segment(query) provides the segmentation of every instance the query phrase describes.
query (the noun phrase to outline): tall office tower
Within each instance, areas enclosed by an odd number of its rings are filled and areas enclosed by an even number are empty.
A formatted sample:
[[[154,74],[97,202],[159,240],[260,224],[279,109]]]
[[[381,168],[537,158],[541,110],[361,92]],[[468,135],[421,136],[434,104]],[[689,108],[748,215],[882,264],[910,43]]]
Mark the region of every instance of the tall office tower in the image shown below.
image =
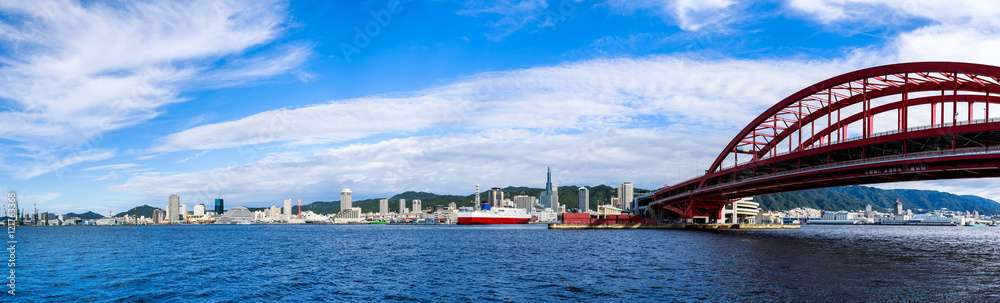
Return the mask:
[[[155,224],[159,224],[163,222],[164,220],[164,211],[159,209],[154,209],[152,214],[153,218],[153,223]]]
[[[502,189],[501,189],[497,187],[493,187],[489,192],[488,197],[488,201],[490,205],[491,209],[493,207],[503,207],[503,205],[501,205],[503,198],[503,194]]]
[[[352,193],[349,188],[344,188],[341,193],[341,211],[347,210],[351,208],[352,208]]]
[[[558,189],[552,182],[552,178],[551,167],[547,167],[547,181],[545,187],[540,196],[541,203],[544,205],[548,205],[554,213],[559,211],[558,193]]]
[[[422,210],[421,205],[422,201],[418,199],[414,199],[413,201],[412,199],[412,206],[413,212],[419,213]]]
[[[224,202],[222,198],[216,198],[214,202],[215,202],[215,213],[220,216],[224,213]]]
[[[625,182],[619,186],[617,190],[617,195],[621,206],[619,207],[623,210],[631,210],[634,197],[634,191],[633,186],[631,182]]]
[[[529,212],[533,210],[536,198],[532,196],[523,195],[513,196],[514,204],[514,208],[524,209]]]
[[[589,190],[585,187],[579,187],[578,192],[578,203],[580,211],[581,212],[589,212]]]
[[[903,212],[902,203],[897,199],[894,206],[895,210],[895,215],[903,215]]]
[[[201,203],[194,207],[193,214],[193,216],[198,217],[202,217],[205,215],[206,209],[206,205]]]
[[[400,199],[399,202],[399,207],[398,214],[402,214],[406,213],[406,209],[405,204],[406,200],[404,199]]]
[[[284,214],[286,218],[292,218],[292,199],[287,199],[283,201],[283,214]]]
[[[475,193],[474,208],[476,210],[480,210],[481,208],[480,192],[479,188],[479,184],[477,182],[476,187]]]
[[[169,198],[169,202],[167,212],[167,217],[168,217],[167,221],[171,223],[180,222],[179,205],[179,195],[171,195]]]
[[[388,199],[384,198],[383,198],[379,200],[379,214],[382,215],[387,215],[389,212],[389,208]]]
[[[275,220],[279,218],[281,211],[281,209],[280,208],[276,206],[271,206],[270,209],[269,217],[273,220]]]
[[[179,204],[179,210],[180,220],[183,221],[187,219],[187,214],[188,210],[186,204]]]

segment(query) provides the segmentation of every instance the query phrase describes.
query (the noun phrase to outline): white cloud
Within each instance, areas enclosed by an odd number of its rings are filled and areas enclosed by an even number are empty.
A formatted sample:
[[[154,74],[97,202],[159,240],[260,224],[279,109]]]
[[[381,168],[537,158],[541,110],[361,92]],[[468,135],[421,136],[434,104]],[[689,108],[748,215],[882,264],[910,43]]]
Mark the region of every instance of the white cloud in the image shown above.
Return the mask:
[[[70,166],[78,163],[103,160],[111,158],[115,156],[114,150],[88,149],[90,150],[84,150],[66,157],[59,159],[52,159],[52,161],[47,163],[41,163],[25,167],[20,173],[15,175],[16,178],[23,179],[29,179],[47,173],[66,168]]]
[[[488,33],[487,37],[493,40],[498,41],[511,34],[524,28],[527,24],[545,22],[545,10],[548,6],[545,0],[502,0],[498,1],[471,1],[465,4],[465,7],[457,13],[463,15],[477,16],[484,15],[500,15],[499,19],[489,23],[494,29],[493,33]]]
[[[740,129],[766,107],[809,84],[857,67],[854,61],[811,62],[789,61],[758,61],[665,56],[634,59],[603,59],[505,72],[484,73],[443,86],[395,96],[384,95],[337,101],[299,108],[272,110],[233,121],[204,125],[166,136],[150,151],[159,153],[176,151],[227,148],[276,142],[289,142],[299,145],[347,141],[379,134],[401,134],[421,131],[468,133],[495,128],[539,130],[544,132],[587,131],[617,126],[629,127],[637,118],[654,117],[642,123],[678,123],[692,127],[697,125],[709,129]]]
[[[99,2],[57,1],[1,1],[0,11],[4,17],[0,23],[0,37],[11,50],[0,58],[0,77],[5,85],[0,88],[0,95],[7,111],[0,112],[0,138],[24,143],[17,150],[4,156],[18,159],[17,163],[31,166],[40,160],[50,161],[56,150],[85,150],[99,146],[104,133],[146,121],[158,115],[158,109],[165,105],[185,101],[177,94],[180,88],[192,86],[218,86],[233,85],[289,72],[307,58],[309,53],[304,46],[289,46],[272,52],[264,51],[264,57],[240,59],[247,50],[261,48],[282,33],[286,17],[284,5],[266,0],[238,6],[219,1],[159,2],[133,2],[111,5]],[[46,170],[29,169],[28,176],[38,176],[33,172]]]
[[[99,166],[86,168],[82,169],[82,171],[107,170],[117,170],[129,168],[137,166],[139,166],[139,164],[133,163],[122,163],[120,164],[116,164]]]
[[[650,10],[658,14],[665,20],[675,24],[683,30],[688,31],[697,31],[707,27],[712,27],[716,29],[724,29],[725,26],[734,21],[735,9],[735,2],[730,0],[609,0],[603,4],[629,14],[641,10]]]

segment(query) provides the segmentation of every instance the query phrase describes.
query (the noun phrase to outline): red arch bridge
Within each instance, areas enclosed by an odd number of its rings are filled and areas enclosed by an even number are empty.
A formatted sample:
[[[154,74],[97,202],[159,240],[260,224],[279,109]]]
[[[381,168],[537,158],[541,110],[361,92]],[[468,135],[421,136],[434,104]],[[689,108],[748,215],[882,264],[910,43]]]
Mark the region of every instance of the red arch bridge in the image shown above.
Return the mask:
[[[777,103],[748,124],[722,151],[703,176],[660,189],[637,199],[638,206],[655,216],[675,215],[685,219],[700,217],[720,219],[723,205],[738,198],[799,190],[850,185],[923,180],[995,177],[1000,176],[1000,118],[991,117],[1000,107],[991,109],[991,105],[1000,103],[1000,67],[976,64],[948,62],[920,62],[881,66],[855,71],[828,79],[801,90]]]

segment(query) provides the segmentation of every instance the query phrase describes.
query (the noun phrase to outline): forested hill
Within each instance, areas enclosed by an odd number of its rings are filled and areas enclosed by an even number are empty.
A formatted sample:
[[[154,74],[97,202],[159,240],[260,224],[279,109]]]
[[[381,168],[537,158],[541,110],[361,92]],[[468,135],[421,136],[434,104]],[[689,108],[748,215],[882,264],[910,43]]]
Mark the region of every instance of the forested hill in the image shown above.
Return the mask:
[[[754,200],[761,203],[761,208],[768,210],[785,210],[802,207],[833,211],[842,210],[864,210],[869,203],[874,210],[885,212],[891,209],[897,198],[903,204],[903,208],[912,210],[919,213],[944,208],[949,210],[970,211],[975,210],[982,214],[991,214],[1000,213],[1000,203],[995,201],[976,196],[967,195],[963,196],[943,192],[928,190],[898,189],[887,190],[864,186],[849,186],[832,188],[807,190],[794,192],[774,194],[755,197]]]

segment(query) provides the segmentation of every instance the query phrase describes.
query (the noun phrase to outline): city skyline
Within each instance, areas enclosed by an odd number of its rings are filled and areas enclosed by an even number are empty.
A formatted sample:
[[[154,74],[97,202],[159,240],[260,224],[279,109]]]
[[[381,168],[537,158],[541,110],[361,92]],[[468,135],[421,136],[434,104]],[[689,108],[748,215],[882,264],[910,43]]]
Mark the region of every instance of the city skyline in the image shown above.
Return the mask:
[[[238,204],[263,205],[293,197],[309,201],[331,201],[345,188],[355,189],[357,201],[409,190],[464,195],[469,184],[535,186],[546,183],[539,168],[551,166],[558,170],[551,183],[565,185],[616,185],[628,180],[638,188],[654,189],[698,176],[732,137],[753,117],[794,91],[844,72],[881,64],[915,61],[959,61],[1000,65],[990,46],[1000,43],[997,7],[982,2],[802,1],[758,3],[612,0],[608,1],[421,2],[369,1],[354,4],[266,1],[243,6],[204,1],[123,3],[115,6],[80,2],[0,3],[3,27],[0,73],[10,84],[0,90],[1,190],[19,192],[22,201],[56,213],[128,209],[141,203],[161,207],[170,194],[181,195],[183,205],[212,205],[220,197]],[[875,185],[884,188],[921,188],[1000,199],[1000,190],[992,178]]]

